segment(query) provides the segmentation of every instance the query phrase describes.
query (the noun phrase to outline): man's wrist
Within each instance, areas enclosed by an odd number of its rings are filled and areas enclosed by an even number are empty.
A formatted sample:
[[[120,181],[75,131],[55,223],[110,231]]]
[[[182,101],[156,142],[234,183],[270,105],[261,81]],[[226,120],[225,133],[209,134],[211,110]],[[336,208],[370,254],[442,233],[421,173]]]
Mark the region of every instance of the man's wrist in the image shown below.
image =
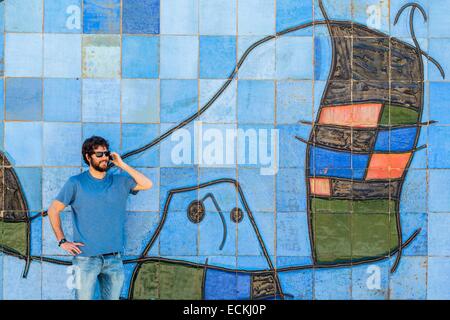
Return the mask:
[[[68,242],[66,238],[62,238],[62,239],[58,241],[58,246],[60,246],[64,243]]]

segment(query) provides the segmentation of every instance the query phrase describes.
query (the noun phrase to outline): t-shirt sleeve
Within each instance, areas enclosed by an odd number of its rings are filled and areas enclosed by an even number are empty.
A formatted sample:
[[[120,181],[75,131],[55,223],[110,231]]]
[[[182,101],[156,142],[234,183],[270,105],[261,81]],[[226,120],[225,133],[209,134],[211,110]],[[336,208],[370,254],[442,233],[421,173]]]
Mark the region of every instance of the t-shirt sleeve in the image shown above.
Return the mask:
[[[133,178],[129,175],[127,174],[123,174],[123,179],[125,186],[126,190],[129,190],[129,193],[133,194],[131,195],[136,195],[139,191],[138,189],[137,191],[131,190],[137,186],[137,184]]]
[[[58,194],[55,199],[62,203],[66,206],[70,205],[74,202],[76,193],[76,184],[74,180],[70,178],[64,185]]]

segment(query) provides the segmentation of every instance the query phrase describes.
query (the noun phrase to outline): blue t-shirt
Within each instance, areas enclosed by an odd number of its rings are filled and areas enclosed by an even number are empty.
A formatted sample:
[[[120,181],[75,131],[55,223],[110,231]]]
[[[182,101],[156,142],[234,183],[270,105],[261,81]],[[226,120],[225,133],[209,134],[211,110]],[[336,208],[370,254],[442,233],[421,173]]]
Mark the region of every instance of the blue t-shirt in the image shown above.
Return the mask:
[[[55,199],[61,202],[66,206],[71,205],[73,217],[73,241],[85,243],[80,248],[82,252],[79,256],[91,256],[114,252],[123,252],[124,242],[124,225],[125,219],[127,198],[130,193],[135,194],[138,192],[132,190],[137,184],[130,175],[124,173],[120,174],[113,174],[108,171],[103,179],[98,179],[92,176],[88,169],[80,174],[70,177],[61,190]]]

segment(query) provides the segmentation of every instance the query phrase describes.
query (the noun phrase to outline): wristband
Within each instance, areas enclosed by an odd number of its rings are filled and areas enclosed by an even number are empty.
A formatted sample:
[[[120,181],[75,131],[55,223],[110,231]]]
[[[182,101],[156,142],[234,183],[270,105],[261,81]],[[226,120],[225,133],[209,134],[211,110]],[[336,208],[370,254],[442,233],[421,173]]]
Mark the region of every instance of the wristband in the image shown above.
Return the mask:
[[[61,246],[62,244],[67,242],[68,241],[64,238],[62,239],[58,242],[58,246]]]

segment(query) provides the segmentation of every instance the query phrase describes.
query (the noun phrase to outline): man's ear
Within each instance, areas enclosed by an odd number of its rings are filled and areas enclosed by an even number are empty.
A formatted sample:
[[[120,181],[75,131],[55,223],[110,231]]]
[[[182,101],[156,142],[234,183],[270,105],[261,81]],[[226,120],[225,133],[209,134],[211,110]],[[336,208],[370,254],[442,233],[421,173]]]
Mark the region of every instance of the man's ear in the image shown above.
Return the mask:
[[[90,158],[88,153],[86,153],[85,156],[86,159],[89,163],[90,165]]]

